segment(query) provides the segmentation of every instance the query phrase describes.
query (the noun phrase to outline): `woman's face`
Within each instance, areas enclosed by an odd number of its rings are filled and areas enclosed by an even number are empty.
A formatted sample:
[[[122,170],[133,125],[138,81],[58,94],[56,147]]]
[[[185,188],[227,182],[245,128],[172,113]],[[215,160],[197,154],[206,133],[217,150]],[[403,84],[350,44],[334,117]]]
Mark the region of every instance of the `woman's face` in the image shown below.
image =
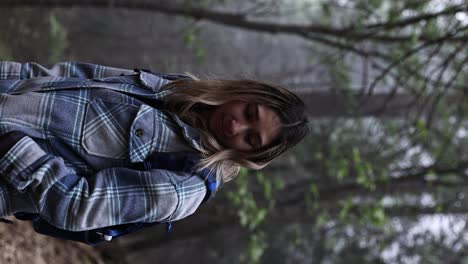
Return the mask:
[[[256,103],[250,103],[242,101],[231,101],[222,105],[218,106],[211,111],[208,117],[209,121],[209,131],[213,134],[220,144],[229,149],[233,149],[241,151],[252,151],[269,145],[276,137],[279,133],[281,125],[280,118],[270,107]]]

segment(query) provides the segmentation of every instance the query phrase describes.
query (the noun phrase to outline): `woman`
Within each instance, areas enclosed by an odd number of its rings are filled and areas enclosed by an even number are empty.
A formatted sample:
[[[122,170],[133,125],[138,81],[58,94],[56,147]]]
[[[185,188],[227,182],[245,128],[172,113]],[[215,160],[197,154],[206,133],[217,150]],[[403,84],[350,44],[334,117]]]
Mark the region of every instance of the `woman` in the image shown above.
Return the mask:
[[[183,169],[163,167],[141,169],[133,165],[153,159],[160,153],[192,153],[199,157],[195,166],[197,171],[209,169],[215,173],[218,182],[226,182],[236,177],[239,166],[257,169],[264,167],[273,159],[302,140],[308,131],[303,102],[294,94],[283,88],[252,80],[198,80],[179,75],[158,75],[142,70],[133,71],[83,63],[60,63],[48,69],[34,63],[1,62],[0,69],[0,217],[21,213],[33,213],[54,227],[71,231],[80,231],[132,223],[170,222],[181,219],[193,213],[206,197],[207,189],[204,178]]]

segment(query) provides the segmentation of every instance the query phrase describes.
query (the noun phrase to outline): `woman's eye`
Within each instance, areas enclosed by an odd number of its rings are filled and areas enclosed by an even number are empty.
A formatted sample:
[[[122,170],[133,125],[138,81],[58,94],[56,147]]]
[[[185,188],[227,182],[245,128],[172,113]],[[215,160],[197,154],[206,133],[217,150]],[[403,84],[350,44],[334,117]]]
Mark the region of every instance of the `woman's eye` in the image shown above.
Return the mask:
[[[252,104],[251,107],[251,111],[250,115],[253,117],[256,117],[257,115],[257,104]]]
[[[252,140],[252,137],[249,135],[248,134],[245,138],[245,142],[252,147],[254,147]]]
[[[251,120],[254,116],[255,118],[256,112],[256,104],[248,104],[245,110],[246,113],[245,113],[247,120]]]
[[[245,111],[245,115],[247,120],[251,120],[250,119],[252,116],[251,112],[250,108],[251,110],[251,106],[250,104],[246,106]]]

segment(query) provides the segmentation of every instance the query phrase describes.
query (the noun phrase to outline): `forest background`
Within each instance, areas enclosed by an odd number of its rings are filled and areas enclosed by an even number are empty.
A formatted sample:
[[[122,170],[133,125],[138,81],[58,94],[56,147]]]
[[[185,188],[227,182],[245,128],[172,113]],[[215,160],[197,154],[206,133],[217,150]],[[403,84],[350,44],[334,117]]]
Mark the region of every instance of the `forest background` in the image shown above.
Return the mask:
[[[161,225],[91,249],[25,232],[26,236],[21,243],[10,234],[26,228],[25,224],[4,228],[0,237],[0,249],[11,254],[3,259],[14,264],[31,254],[31,263],[46,263],[67,253],[77,257],[72,261],[94,263],[394,263],[467,263],[468,228],[466,224],[468,173],[468,82],[468,2],[461,0],[242,0],[159,1],[139,0],[0,0],[0,60],[33,61],[48,65],[61,61],[83,61],[125,68],[144,68],[159,72],[188,72],[202,78],[254,78],[284,85],[297,92],[306,103],[312,133],[303,143],[260,172],[243,170],[237,180],[225,186],[213,201],[203,206],[195,215],[175,224],[169,235]],[[44,244],[55,247],[47,252]]]

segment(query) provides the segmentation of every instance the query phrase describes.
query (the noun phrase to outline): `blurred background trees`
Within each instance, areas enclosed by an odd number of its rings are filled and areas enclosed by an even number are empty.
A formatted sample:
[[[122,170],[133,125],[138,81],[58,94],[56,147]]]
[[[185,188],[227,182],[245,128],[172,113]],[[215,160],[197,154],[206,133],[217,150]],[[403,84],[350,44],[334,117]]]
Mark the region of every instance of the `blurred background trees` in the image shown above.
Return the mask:
[[[173,233],[166,235],[162,227],[138,233],[98,248],[104,254],[124,262],[147,263],[153,262],[232,263],[467,263],[466,191],[468,183],[468,119],[467,80],[468,2],[461,0],[276,0],[205,0],[201,1],[97,0],[90,1],[52,0],[33,1],[21,0],[0,0],[0,23],[3,33],[0,37],[0,59],[38,62],[45,64],[65,60],[78,60],[128,68],[146,68],[162,72],[190,72],[200,77],[253,78],[282,84],[299,93],[307,104],[312,133],[305,142],[261,172],[243,171],[238,179],[224,188],[212,202],[200,209],[196,215],[175,224]]]

